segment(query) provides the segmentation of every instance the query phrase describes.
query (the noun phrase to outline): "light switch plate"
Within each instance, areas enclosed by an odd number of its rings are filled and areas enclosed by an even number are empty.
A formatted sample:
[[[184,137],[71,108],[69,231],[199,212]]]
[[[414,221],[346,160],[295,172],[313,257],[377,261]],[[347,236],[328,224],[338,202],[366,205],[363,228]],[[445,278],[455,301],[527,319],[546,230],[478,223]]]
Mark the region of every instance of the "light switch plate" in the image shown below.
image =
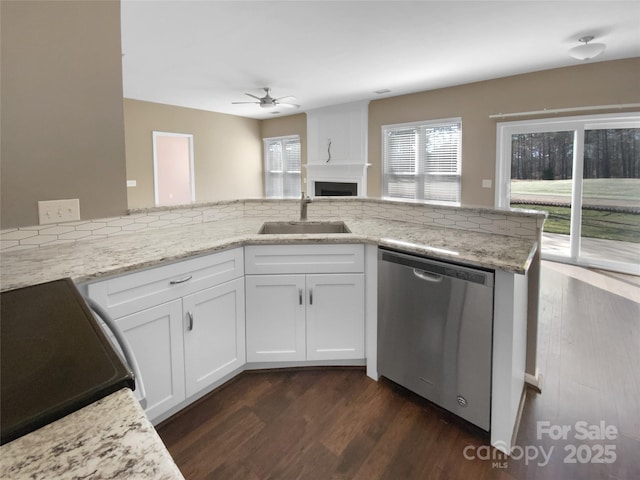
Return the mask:
[[[492,180],[490,179],[483,179],[482,182],[482,188],[491,188],[492,186]]]
[[[39,225],[57,223],[80,220],[80,216],[79,199],[66,199],[62,200],[38,201]]]

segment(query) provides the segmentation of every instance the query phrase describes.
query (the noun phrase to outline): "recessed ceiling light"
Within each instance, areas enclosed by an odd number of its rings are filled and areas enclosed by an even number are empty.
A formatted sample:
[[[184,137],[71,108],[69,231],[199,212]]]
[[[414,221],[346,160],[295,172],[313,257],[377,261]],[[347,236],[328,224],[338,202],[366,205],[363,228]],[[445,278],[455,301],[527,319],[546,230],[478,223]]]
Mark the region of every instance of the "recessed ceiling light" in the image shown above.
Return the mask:
[[[374,91],[374,93],[379,94],[391,93],[390,92],[392,91],[389,89],[382,89]]]

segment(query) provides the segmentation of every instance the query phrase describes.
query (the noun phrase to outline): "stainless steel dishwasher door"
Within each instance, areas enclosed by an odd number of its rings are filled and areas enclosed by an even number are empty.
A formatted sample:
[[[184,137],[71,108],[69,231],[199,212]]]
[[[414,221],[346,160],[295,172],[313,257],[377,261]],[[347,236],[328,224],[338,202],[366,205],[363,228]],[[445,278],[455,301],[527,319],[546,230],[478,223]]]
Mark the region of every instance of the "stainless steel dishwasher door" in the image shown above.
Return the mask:
[[[492,336],[494,272],[473,269],[406,254],[379,249],[378,257],[378,373],[388,378],[487,431],[490,427]]]

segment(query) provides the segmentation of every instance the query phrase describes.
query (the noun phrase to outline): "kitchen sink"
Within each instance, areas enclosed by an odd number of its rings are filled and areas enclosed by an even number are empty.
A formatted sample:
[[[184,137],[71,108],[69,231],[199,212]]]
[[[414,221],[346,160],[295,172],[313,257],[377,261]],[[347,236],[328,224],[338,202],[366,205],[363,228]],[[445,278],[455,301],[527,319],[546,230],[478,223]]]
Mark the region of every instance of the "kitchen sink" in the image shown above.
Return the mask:
[[[344,222],[319,222],[307,221],[301,222],[293,221],[291,222],[265,222],[257,233],[262,234],[315,234],[338,233],[352,233]]]

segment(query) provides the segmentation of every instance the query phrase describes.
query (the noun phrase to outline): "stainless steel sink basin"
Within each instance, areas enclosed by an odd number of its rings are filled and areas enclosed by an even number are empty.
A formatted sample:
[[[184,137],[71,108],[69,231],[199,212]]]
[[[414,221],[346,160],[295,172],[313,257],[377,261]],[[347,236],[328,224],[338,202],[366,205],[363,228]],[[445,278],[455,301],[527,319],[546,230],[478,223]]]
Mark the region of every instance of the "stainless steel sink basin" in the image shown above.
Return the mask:
[[[265,222],[258,232],[260,234],[314,234],[337,233],[351,233],[351,232],[344,222],[320,222],[307,221],[303,222]]]

